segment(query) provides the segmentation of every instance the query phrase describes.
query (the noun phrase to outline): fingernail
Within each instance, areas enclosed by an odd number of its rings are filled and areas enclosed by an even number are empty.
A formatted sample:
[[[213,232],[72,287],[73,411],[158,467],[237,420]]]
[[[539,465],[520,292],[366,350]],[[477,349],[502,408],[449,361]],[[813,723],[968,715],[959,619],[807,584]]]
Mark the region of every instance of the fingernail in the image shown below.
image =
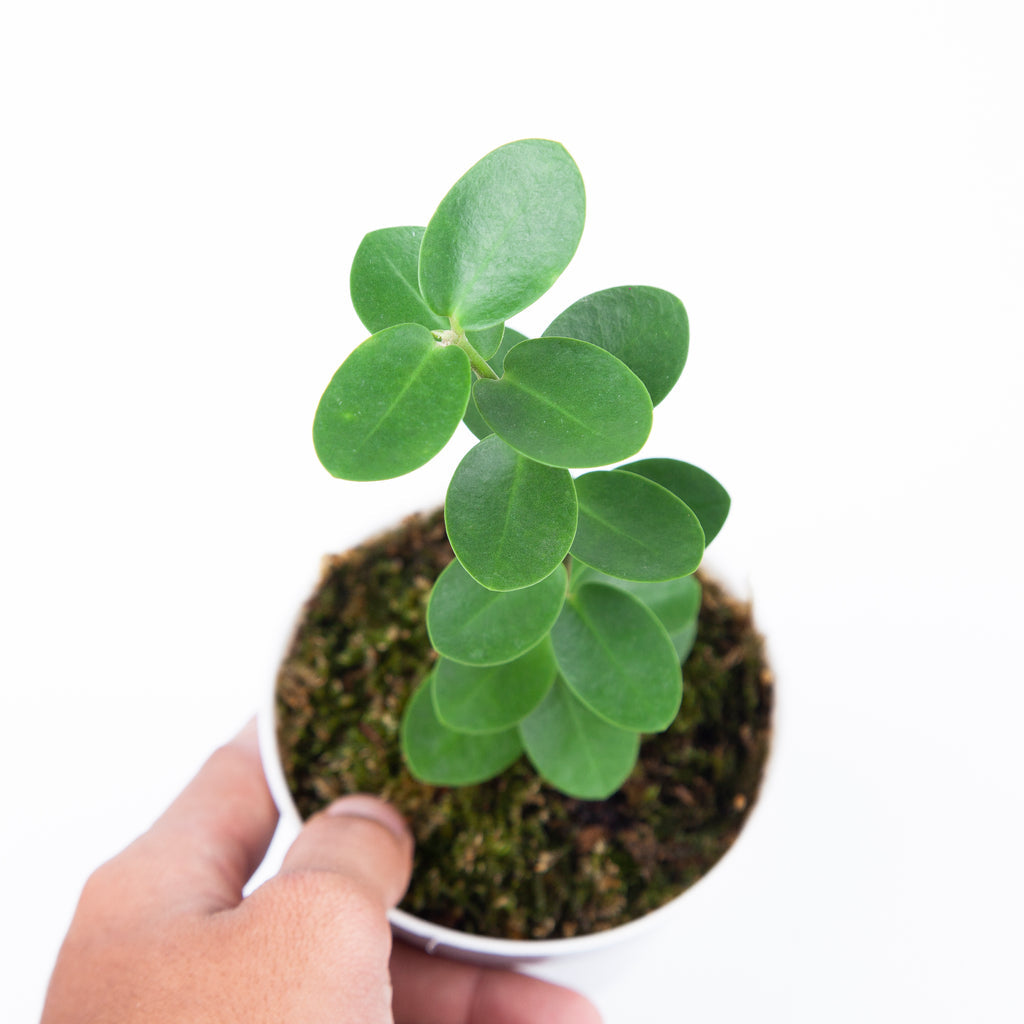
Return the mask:
[[[368,819],[384,826],[403,843],[411,841],[412,835],[404,818],[394,807],[382,800],[365,794],[352,794],[340,798],[328,806],[323,813],[329,816],[348,816]]]

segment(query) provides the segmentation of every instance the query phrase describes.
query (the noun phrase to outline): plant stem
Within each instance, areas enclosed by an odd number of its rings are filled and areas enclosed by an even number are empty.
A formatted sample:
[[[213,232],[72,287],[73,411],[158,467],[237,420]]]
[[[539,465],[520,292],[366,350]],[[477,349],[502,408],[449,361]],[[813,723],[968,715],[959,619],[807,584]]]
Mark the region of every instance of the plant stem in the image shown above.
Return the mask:
[[[451,332],[454,336],[453,340],[469,357],[472,368],[480,377],[495,380],[499,379],[497,375],[486,361],[477,351],[468,340],[465,332],[454,317],[449,317]]]

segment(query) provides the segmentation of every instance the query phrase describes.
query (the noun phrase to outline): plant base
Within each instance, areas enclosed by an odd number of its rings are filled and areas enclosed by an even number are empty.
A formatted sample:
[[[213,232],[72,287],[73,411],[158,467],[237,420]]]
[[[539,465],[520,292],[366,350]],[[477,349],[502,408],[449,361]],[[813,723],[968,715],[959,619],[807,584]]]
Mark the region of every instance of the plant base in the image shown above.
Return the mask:
[[[699,879],[731,846],[756,800],[769,748],[774,683],[748,609],[706,578],[697,639],[684,668],[684,705],[670,729],[643,742],[637,768],[621,790],[603,802],[570,799],[542,783],[524,758],[500,778],[461,790],[423,785],[408,775],[398,748],[398,729],[407,696],[429,670],[434,658],[425,629],[426,602],[433,581],[452,558],[440,512],[410,518],[398,529],[325,562],[321,581],[305,608],[277,682],[278,741],[289,786],[303,818],[347,792],[373,792],[394,803],[407,817],[418,842],[412,883],[401,909],[462,932],[506,938],[543,939],[599,933],[664,905]]]

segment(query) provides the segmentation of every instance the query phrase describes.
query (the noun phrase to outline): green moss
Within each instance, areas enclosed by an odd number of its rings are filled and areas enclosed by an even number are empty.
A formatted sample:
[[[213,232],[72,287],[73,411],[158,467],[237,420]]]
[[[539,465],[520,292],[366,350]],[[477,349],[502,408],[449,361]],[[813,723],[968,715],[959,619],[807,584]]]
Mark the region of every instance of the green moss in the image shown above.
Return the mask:
[[[756,798],[768,751],[772,700],[772,678],[749,612],[706,578],[697,639],[684,668],[684,703],[673,726],[643,743],[638,767],[619,793],[600,803],[573,800],[544,785],[523,758],[501,777],[483,785],[456,789],[422,785],[407,773],[398,748],[399,721],[406,698],[434,661],[425,628],[426,600],[434,579],[452,558],[440,512],[408,520],[401,528],[343,555],[325,560],[322,582],[306,606],[278,680],[278,731],[287,776],[301,814],[308,816],[341,794],[372,791],[395,803],[408,818],[418,841],[413,881],[402,907],[412,913],[469,932],[514,938],[570,936],[603,930],[657,908],[700,878],[731,845]]]

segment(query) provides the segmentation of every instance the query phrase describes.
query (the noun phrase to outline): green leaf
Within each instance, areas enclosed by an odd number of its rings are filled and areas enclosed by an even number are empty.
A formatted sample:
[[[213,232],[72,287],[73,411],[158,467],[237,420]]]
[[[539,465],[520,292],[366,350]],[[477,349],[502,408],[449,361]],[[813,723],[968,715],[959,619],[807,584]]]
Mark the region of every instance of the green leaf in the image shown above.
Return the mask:
[[[567,581],[565,569],[561,564],[547,577],[531,587],[505,592],[490,590],[476,582],[456,559],[438,577],[430,596],[427,613],[427,626],[432,644],[439,654],[453,661],[475,666],[496,665],[515,659],[540,642],[555,622],[564,601]]]
[[[685,662],[692,650],[698,633],[698,623],[696,620],[678,632],[671,634],[671,638],[678,657],[681,663]]]
[[[634,462],[620,468],[650,479],[670,491],[691,508],[699,520],[704,531],[706,547],[717,536],[727,517],[730,507],[730,496],[718,481],[705,471],[691,464],[674,459],[654,458]]]
[[[682,696],[682,680],[678,658],[666,630],[653,613],[635,597],[616,587],[588,582],[568,598],[551,633],[555,656],[562,676],[578,698],[596,714],[619,727],[640,732],[658,732],[668,727],[678,712]]]
[[[475,436],[480,439],[493,435],[493,431],[483,419],[476,406],[475,401],[471,394],[463,420],[466,425]]]
[[[424,326],[404,323],[378,332],[355,349],[337,371],[322,396],[314,418],[313,441],[320,461],[332,475],[353,481],[381,480],[405,474],[428,462],[450,440],[468,405],[472,373],[467,355],[458,347],[441,345]]]
[[[400,739],[407,766],[415,778],[432,785],[451,786],[470,785],[485,781],[501,773],[517,759],[522,750],[521,740],[516,728],[484,735],[472,735],[453,730],[441,723],[437,716],[432,695],[433,679],[431,674],[415,691],[407,704],[401,724]]]
[[[433,331],[450,329],[449,320],[432,312],[421,295],[418,282],[418,263],[421,240],[425,231],[424,227],[396,227],[377,230],[364,236],[354,258],[350,274],[350,291],[354,308],[362,323],[373,333],[404,323],[417,323]],[[499,323],[482,330],[467,332],[467,339],[485,360],[495,354],[502,340],[503,324]]]
[[[572,547],[573,557],[611,576],[638,581],[659,581],[688,575],[699,567],[704,547],[703,531],[695,514],[671,492],[644,477],[621,470],[591,472],[576,479],[580,521]]]
[[[499,732],[514,726],[534,710],[553,683],[557,671],[550,641],[545,639],[519,658],[503,664],[483,667],[463,665],[441,658],[434,672],[433,695],[435,710],[441,722],[451,728],[468,733],[481,734]]]
[[[582,573],[574,572],[572,578],[574,591],[584,582],[595,582],[615,586],[638,598],[657,616],[671,637],[687,629],[696,622],[700,610],[702,590],[700,583],[694,575],[658,582],[641,582],[618,579],[588,568]]]
[[[568,795],[579,799],[602,800],[614,793],[630,775],[640,750],[638,733],[614,727],[596,715],[580,702],[561,679],[556,679],[543,701],[519,726],[523,747],[538,773],[547,781]]]
[[[557,317],[544,333],[548,336],[572,337],[597,345],[613,354],[628,366],[645,384],[655,406],[666,396],[679,378],[687,359],[689,334],[688,318],[682,302],[669,292],[649,286],[621,286],[594,293],[579,300]]]
[[[506,591],[532,586],[551,575],[567,554],[576,530],[577,504],[572,479],[566,470],[543,465],[526,458],[493,435],[479,442],[463,459],[452,477],[445,500],[445,520],[448,538],[459,561],[477,582],[491,590]]]
[[[505,360],[510,350],[522,342],[527,340],[526,336],[516,330],[506,326],[501,342],[497,351],[488,359],[488,363],[499,377],[503,376]]]
[[[498,381],[479,379],[472,390],[479,412],[496,433],[517,450],[539,462],[566,468],[598,466],[620,461],[639,450],[648,437],[652,423],[652,403],[642,381],[618,359],[595,345],[572,339],[546,337],[522,342],[510,350],[505,358],[503,376]]]
[[[506,326],[499,346],[496,352],[485,359],[498,376],[502,376],[504,360],[509,350],[517,344],[527,339],[524,335]],[[481,416],[475,404],[475,400],[471,397],[463,420],[479,440],[494,433],[492,429]]]
[[[547,291],[571,260],[582,234],[585,211],[584,185],[574,161],[560,144],[542,139],[516,141],[493,151],[473,166],[448,192],[428,224],[419,255],[419,285],[433,312],[455,319],[464,329],[477,329],[501,322],[530,305]]]
[[[478,354],[486,360],[494,357],[501,345],[505,330],[503,322],[490,327],[466,332],[468,340]]]
[[[418,279],[419,250],[425,228],[408,226],[381,229],[365,235],[356,252],[350,274],[350,290],[354,309],[364,325],[372,334],[402,323],[417,323],[431,330],[448,329],[448,320],[430,311],[419,290]]]

